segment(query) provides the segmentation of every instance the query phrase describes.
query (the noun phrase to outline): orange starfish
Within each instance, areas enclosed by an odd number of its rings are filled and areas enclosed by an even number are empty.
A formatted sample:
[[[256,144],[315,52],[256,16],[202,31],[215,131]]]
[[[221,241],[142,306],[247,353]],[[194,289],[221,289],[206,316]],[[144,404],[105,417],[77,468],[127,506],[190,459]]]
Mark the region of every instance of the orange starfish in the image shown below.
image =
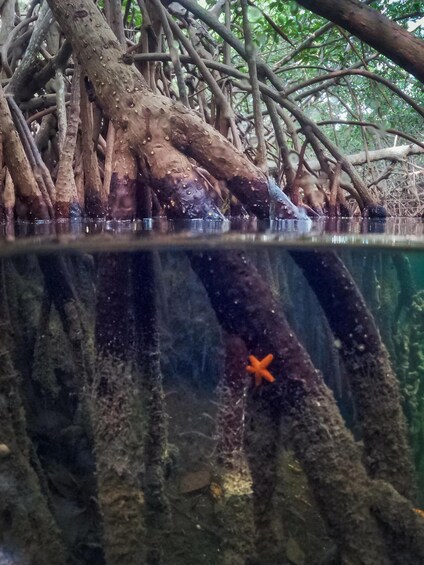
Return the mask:
[[[250,355],[249,358],[251,365],[247,365],[246,370],[250,373],[255,375],[255,385],[258,386],[260,385],[263,379],[274,383],[275,379],[272,375],[267,369],[268,366],[272,361],[274,357],[272,354],[269,354],[260,361],[253,355]]]

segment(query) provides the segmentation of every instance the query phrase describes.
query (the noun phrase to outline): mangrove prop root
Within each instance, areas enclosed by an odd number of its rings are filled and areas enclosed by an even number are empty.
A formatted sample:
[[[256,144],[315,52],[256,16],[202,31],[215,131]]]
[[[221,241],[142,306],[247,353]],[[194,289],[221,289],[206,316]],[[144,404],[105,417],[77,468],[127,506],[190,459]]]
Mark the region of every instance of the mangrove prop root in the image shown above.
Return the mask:
[[[26,430],[26,419],[21,394],[19,378],[13,366],[9,347],[11,342],[7,311],[5,291],[4,285],[0,290],[0,442],[0,541],[1,553],[8,562],[8,556],[14,562],[24,565],[39,563],[50,565],[61,565],[67,563],[66,554],[57,526],[48,506],[48,501],[43,495],[39,480],[30,462],[31,445]]]
[[[246,369],[247,350],[243,341],[238,336],[230,335],[225,335],[225,368],[223,377],[219,385],[219,406],[217,432],[218,438],[217,450],[219,463],[226,467],[234,467],[237,461],[237,456],[240,456],[243,442],[243,423],[245,407],[244,397],[246,386]]]
[[[269,411],[279,421],[283,413],[291,432],[290,438],[297,457],[304,469],[320,507],[321,511],[337,542],[346,562],[374,565],[391,563],[385,541],[377,523],[369,508],[369,494],[372,484],[362,464],[360,451],[344,424],[331,391],[325,385],[320,374],[315,370],[307,353],[298,341],[286,320],[279,304],[273,297],[268,286],[242,251],[190,253],[192,267],[203,282],[220,322],[227,332],[237,333],[242,337],[251,353],[260,358],[270,353],[275,356],[270,368],[278,382],[266,383],[253,392],[261,403],[268,403]],[[266,464],[271,466],[275,463],[270,459]],[[272,411],[274,406],[280,406],[279,410]]]
[[[165,531],[169,528],[171,521],[171,514],[169,502],[165,493],[165,481],[164,472],[167,443],[166,423],[161,371],[160,366],[160,350],[158,324],[158,314],[156,300],[156,264],[157,256],[153,253],[146,252],[133,255],[133,280],[137,344],[137,357],[141,378],[141,387],[144,399],[147,418],[144,446],[145,481],[144,489],[146,509],[145,519],[147,531],[147,556],[146,560],[149,565],[161,563],[161,545]]]
[[[385,480],[392,484],[398,492],[409,498],[414,499],[416,492],[415,479],[411,452],[408,444],[405,418],[403,414],[399,386],[390,364],[389,358],[372,315],[351,275],[341,260],[332,252],[296,252],[292,250],[291,255],[303,272],[306,279],[316,295],[325,313],[335,338],[340,340],[340,351],[346,367],[362,428],[367,467],[371,477]]]
[[[384,530],[392,548],[392,557],[395,557],[394,561],[400,565],[415,565],[419,563],[424,563],[424,517],[411,508],[410,502],[403,498],[392,486],[385,482],[381,481],[374,481],[371,493],[371,508]],[[400,555],[398,548],[400,547],[405,549]]]
[[[137,389],[131,374],[132,366],[111,355],[100,354],[97,359],[95,383],[91,390],[90,401],[90,412],[95,446],[98,499],[103,521],[103,547],[108,565],[140,565],[144,563],[143,550],[145,543],[143,520],[143,500],[140,481],[140,466],[141,454],[139,426],[137,426],[138,406],[137,401]]]
[[[133,373],[134,349],[130,344],[134,341],[134,323],[130,314],[131,284],[131,260],[128,254],[105,253],[98,257],[96,320],[96,362],[95,375],[90,397],[91,417],[96,455],[97,481],[99,502],[103,518],[104,549],[108,565],[134,565],[143,563],[143,549],[145,542],[142,511],[143,507],[140,476],[141,444],[141,426],[139,422],[139,390]]]
[[[411,270],[410,262],[404,253],[397,253],[392,256],[392,261],[396,271],[399,284],[399,288],[398,301],[394,315],[395,324],[399,319],[400,315],[403,310],[407,311],[410,307],[412,303],[413,297],[415,294],[416,290]]]
[[[112,356],[127,362],[134,356],[134,349],[130,344],[134,342],[134,333],[133,320],[131,314],[131,263],[129,255],[125,253],[118,254],[114,253],[103,253],[98,257],[97,288],[98,299],[96,305],[96,321],[95,336],[97,353]]]
[[[277,452],[280,441],[280,409],[279,400],[270,403],[268,398],[262,398],[251,386],[247,396],[246,416],[244,444],[247,459],[252,479],[253,491],[253,510],[254,514],[257,556],[262,563],[273,563],[281,553],[282,538],[278,534],[273,497],[277,482]]]

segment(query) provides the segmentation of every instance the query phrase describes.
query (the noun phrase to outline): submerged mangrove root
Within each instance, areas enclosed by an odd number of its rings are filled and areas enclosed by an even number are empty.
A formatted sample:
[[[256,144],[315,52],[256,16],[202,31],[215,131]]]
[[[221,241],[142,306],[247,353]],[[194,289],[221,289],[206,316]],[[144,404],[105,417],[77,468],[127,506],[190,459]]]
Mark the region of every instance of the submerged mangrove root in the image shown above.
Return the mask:
[[[98,257],[97,299],[96,310],[96,364],[94,381],[89,388],[89,401],[96,459],[98,497],[103,520],[104,551],[108,565],[135,565],[144,563],[143,548],[145,542],[143,523],[143,501],[140,476],[141,456],[141,434],[139,390],[134,375],[134,352],[130,345],[133,341],[133,325],[130,313],[131,285],[130,257],[126,254],[104,254]]]
[[[11,359],[9,325],[7,321],[5,287],[0,288],[0,462],[0,539],[1,557],[23,565],[41,564],[52,565],[59,565],[67,563],[67,556],[57,526],[42,492],[38,477],[30,462],[30,441],[27,435],[25,414],[21,396],[19,377],[15,370]]]
[[[404,253],[395,253],[392,257],[393,265],[396,271],[399,287],[398,299],[394,315],[394,322],[397,323],[403,311],[407,311],[411,307],[412,301],[416,291],[415,285],[411,271],[411,266],[409,260]]]
[[[92,445],[95,456],[98,499],[103,521],[104,552],[108,564],[132,564],[143,563],[143,500],[140,477],[141,444],[138,426],[139,419],[138,390],[134,381],[133,354],[128,338],[129,316],[125,314],[125,303],[128,311],[130,297],[129,290],[131,281],[128,256],[109,255],[100,258],[98,276],[98,298],[96,308],[96,332],[91,328],[76,288],[72,261],[63,257],[45,256],[38,258],[44,276],[46,295],[54,304],[71,345],[75,374],[76,387],[83,417],[83,423]],[[94,332],[96,340],[96,355],[94,355]]]
[[[335,338],[340,341],[340,351],[345,364],[350,381],[353,395],[362,429],[367,468],[371,477],[387,481],[400,493],[412,500],[416,497],[416,486],[411,451],[409,446],[405,419],[403,414],[399,386],[390,364],[388,354],[372,315],[352,277],[342,261],[332,252],[297,252],[291,251],[291,255],[303,272],[305,277],[316,295],[324,311]]]
[[[406,312],[405,320],[399,324],[399,329],[395,337],[396,353],[396,362],[405,404],[404,406],[410,429],[410,438],[416,466],[420,497],[419,502],[421,507],[424,502],[424,456],[422,447],[424,443],[424,423],[423,419],[424,407],[424,383],[422,377],[424,373],[424,293],[421,289],[411,299],[412,303]]]
[[[277,457],[280,441],[280,406],[278,397],[272,402],[257,395],[255,389],[250,387],[247,398],[244,446],[253,485],[253,509],[255,528],[255,543],[258,563],[266,563],[270,565],[277,565],[281,560],[283,539],[277,529],[277,520],[274,505],[274,493],[277,483]]]
[[[260,386],[252,393],[260,411],[266,404],[275,419],[273,426],[278,426],[282,417],[290,431],[290,441],[307,476],[324,518],[340,549],[343,563],[367,565],[386,565],[410,560],[410,549],[405,543],[406,532],[402,533],[403,524],[398,525],[398,543],[389,542],[371,510],[371,496],[374,482],[368,477],[363,465],[360,449],[345,426],[333,396],[314,367],[307,353],[296,338],[286,320],[279,304],[273,297],[267,285],[243,252],[223,252],[190,253],[191,264],[205,286],[218,318],[226,331],[239,334],[245,342],[250,352],[260,358],[270,353],[274,355],[271,370],[278,381]],[[415,534],[424,540],[424,522]],[[272,472],[273,461],[271,457],[267,463]],[[273,427],[269,427],[269,434],[273,435]],[[403,504],[405,499],[398,495]]]
[[[103,544],[107,565],[140,565],[144,563],[143,550],[145,542],[143,523],[143,500],[140,477],[141,448],[139,424],[139,408],[136,385],[131,366],[112,356],[98,356],[96,364],[96,381],[89,392],[89,400],[96,459],[96,473],[99,505],[103,521]]]
[[[146,536],[147,552],[146,561],[147,565],[159,565],[162,561],[162,547],[164,537],[171,524],[171,512],[169,503],[165,493],[165,461],[167,446],[166,422],[160,363],[160,353],[157,306],[156,301],[156,268],[155,261],[157,257],[154,253],[146,252],[133,255],[133,279],[136,331],[137,341],[137,358],[141,379],[141,389],[143,394],[146,417],[143,460],[145,467],[144,485]]]
[[[53,303],[58,313],[64,329],[70,341],[73,353],[73,359],[75,366],[75,373],[78,390],[81,395],[85,385],[93,381],[94,355],[93,337],[89,332],[82,308],[72,281],[70,266],[63,257],[49,255],[39,257],[39,264],[44,277],[45,288]],[[82,400],[84,406],[86,400]]]
[[[225,335],[225,368],[223,377],[219,385],[219,406],[217,430],[218,441],[217,448],[218,460],[220,464],[227,468],[232,468],[240,464],[243,442],[245,399],[246,380],[245,382],[247,352],[245,344],[238,336]]]
[[[395,562],[401,565],[414,565],[424,562],[424,539],[422,535],[423,521],[423,517],[410,507],[409,501],[404,498],[390,485],[383,481],[373,481],[373,486],[370,497],[371,501],[371,509],[373,513],[377,518],[385,534],[388,544],[392,549],[393,556],[399,556],[398,547],[403,545],[407,550]]]

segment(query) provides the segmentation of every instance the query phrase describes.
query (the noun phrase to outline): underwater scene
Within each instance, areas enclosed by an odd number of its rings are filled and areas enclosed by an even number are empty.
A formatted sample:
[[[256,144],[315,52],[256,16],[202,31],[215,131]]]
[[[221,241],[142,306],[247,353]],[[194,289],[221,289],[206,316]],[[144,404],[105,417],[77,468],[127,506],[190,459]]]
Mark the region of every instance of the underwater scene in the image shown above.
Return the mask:
[[[284,223],[283,230],[213,228],[213,222],[184,225],[181,231],[159,224],[91,223],[70,226],[22,224],[17,233],[2,231],[0,245],[0,565],[199,565],[418,565],[424,562],[424,251],[422,222],[393,223],[389,220],[372,225],[360,220],[329,226]]]

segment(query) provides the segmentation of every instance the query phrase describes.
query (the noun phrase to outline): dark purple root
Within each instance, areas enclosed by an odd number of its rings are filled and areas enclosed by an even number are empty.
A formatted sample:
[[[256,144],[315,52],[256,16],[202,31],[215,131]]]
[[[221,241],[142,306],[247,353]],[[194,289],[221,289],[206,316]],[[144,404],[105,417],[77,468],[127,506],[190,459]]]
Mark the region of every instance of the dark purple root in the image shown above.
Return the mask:
[[[228,189],[238,198],[249,214],[255,215],[259,219],[268,219],[270,215],[270,205],[271,201],[267,181],[257,179],[249,180],[241,176],[236,176],[227,182]],[[280,219],[301,219],[305,218],[305,214],[294,205],[287,196],[285,202],[275,202],[275,218]]]
[[[107,215],[107,203],[102,202],[100,193],[96,190],[87,186],[85,193],[85,210],[88,217],[92,218],[96,218],[103,217]]]
[[[127,174],[122,178],[118,178],[117,172],[112,174],[112,175],[109,199],[109,213],[112,219],[121,220],[131,220],[135,218],[137,209],[136,196],[137,183],[136,179],[130,179]]]
[[[203,185],[199,182],[195,182],[191,179],[183,180],[172,179],[171,175],[167,175],[164,179],[152,179],[151,185],[157,196],[168,218],[173,219],[201,219],[222,220],[223,216],[220,211],[216,196],[210,192],[206,191]]]
[[[24,220],[30,221],[39,220],[47,220],[51,219],[48,208],[46,204],[42,198],[36,197],[30,197],[19,195],[16,200],[15,209],[17,218]]]
[[[80,219],[83,214],[81,207],[78,202],[63,202],[57,201],[54,206],[55,212],[55,217],[59,218]]]
[[[219,440],[217,448],[219,462],[225,466],[232,467],[235,461],[235,456],[241,451],[243,443],[244,394],[247,385],[246,372],[246,364],[248,356],[247,350],[243,340],[237,336],[231,335],[227,335],[225,339],[226,350],[225,361],[225,369],[220,386],[220,407],[218,419],[219,435]]]
[[[371,204],[373,205],[367,205],[363,210],[363,217],[373,219],[385,219],[388,215],[386,208],[384,206],[376,204]]]

